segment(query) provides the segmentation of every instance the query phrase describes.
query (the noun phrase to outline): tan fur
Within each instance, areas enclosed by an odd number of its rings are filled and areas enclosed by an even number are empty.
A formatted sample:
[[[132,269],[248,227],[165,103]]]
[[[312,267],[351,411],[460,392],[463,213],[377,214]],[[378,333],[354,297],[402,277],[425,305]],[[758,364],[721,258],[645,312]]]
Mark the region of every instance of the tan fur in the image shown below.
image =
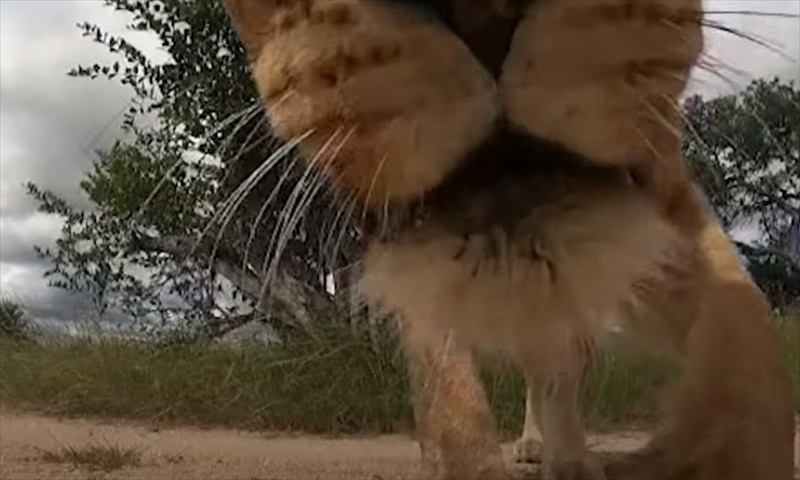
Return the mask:
[[[597,0],[574,2],[559,0],[546,0],[534,6],[518,29],[506,66],[502,84],[505,103],[514,122],[545,138],[558,141],[598,162],[634,165],[680,150],[680,141],[676,135],[665,134],[665,128],[677,129],[679,115],[674,103],[683,91],[690,71],[702,49],[702,38],[699,24],[701,6],[698,0]]]
[[[281,2],[275,0],[230,2],[232,12],[242,11],[242,25],[245,39],[250,41],[253,74],[277,132],[288,139],[313,130],[313,135],[301,146],[313,156],[324,143],[335,134],[348,138],[328,167],[333,179],[359,192],[365,201],[381,205],[389,198],[409,199],[438,183],[462,155],[479,142],[489,129],[496,114],[496,88],[463,44],[437,27],[406,16],[378,2],[346,0],[301,0]]]
[[[487,401],[474,370],[470,352],[476,347],[503,350],[518,362],[529,383],[528,411],[521,454],[541,454],[546,479],[602,478],[604,472],[587,457],[580,416],[579,386],[597,340],[615,327],[662,339],[684,358],[686,374],[666,422],[648,450],[609,467],[611,478],[686,479],[791,479],[792,470],[792,420],[788,380],[778,358],[775,334],[763,297],[740,264],[733,247],[692,186],[680,155],[678,98],[702,48],[700,0],[536,0],[517,28],[500,77],[495,81],[454,33],[408,10],[377,0],[224,0],[250,56],[253,74],[273,126],[283,138],[304,138],[301,147],[336,184],[379,212],[387,203],[408,204],[441,182],[490,131],[501,114],[522,130],[557,142],[600,164],[630,168],[638,188],[600,186],[564,196],[553,195],[523,218],[521,233],[497,259],[502,266],[479,263],[490,233],[471,237],[466,254],[456,259],[460,238],[430,226],[413,239],[369,246],[363,286],[371,300],[396,312],[403,328],[424,465],[430,478],[504,478],[506,474]],[[490,8],[512,5],[504,0],[492,0]]]

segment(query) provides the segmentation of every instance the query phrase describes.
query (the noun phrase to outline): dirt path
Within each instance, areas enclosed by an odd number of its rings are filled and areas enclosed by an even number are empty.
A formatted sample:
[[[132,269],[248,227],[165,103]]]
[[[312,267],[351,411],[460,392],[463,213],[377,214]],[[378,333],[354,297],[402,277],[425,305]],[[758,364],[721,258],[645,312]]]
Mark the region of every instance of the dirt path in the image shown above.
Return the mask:
[[[336,439],[307,436],[268,435],[228,430],[205,430],[185,428],[156,431],[144,427],[127,424],[100,423],[86,420],[60,420],[33,415],[3,412],[0,416],[0,480],[88,479],[92,480],[141,479],[223,479],[227,480],[310,479],[414,479],[417,471],[418,451],[416,444],[406,436],[389,436]],[[60,463],[47,458],[49,454],[58,454],[68,447],[79,453],[93,446],[99,446],[122,452],[135,451],[139,457],[139,466],[126,466],[109,472],[91,471],[92,462],[80,465],[70,461]],[[621,451],[635,448],[647,440],[644,434],[632,432],[590,436],[591,449],[602,451]],[[522,476],[536,478],[533,471],[521,472]]]

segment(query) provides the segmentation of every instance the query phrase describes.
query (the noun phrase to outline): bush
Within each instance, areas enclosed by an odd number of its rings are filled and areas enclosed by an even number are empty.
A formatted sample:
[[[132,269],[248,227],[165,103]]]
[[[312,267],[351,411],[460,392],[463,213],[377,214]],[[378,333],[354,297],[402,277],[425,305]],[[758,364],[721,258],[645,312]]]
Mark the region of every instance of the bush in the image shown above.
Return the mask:
[[[23,339],[29,337],[29,321],[23,308],[17,303],[9,299],[0,299],[0,338],[7,339]]]

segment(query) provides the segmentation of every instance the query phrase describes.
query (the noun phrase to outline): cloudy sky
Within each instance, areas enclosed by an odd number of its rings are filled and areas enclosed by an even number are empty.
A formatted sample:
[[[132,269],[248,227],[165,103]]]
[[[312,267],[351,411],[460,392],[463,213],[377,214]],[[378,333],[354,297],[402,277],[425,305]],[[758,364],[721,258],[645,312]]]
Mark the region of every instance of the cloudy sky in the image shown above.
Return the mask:
[[[4,297],[10,296],[27,304],[35,316],[47,318],[69,318],[81,302],[47,286],[41,275],[46,267],[37,259],[32,250],[34,244],[48,246],[58,234],[61,226],[57,219],[36,212],[34,206],[26,196],[22,185],[30,179],[79,205],[86,205],[76,186],[95,157],[94,151],[108,146],[119,133],[120,117],[130,98],[130,92],[115,84],[66,77],[66,72],[77,64],[102,61],[109,58],[103,47],[81,37],[75,23],[83,21],[99,24],[113,33],[122,33],[127,17],[103,6],[101,0],[0,0],[0,288]],[[734,37],[710,32],[708,54],[716,61],[729,67],[724,74],[732,83],[710,76],[699,76],[692,89],[708,95],[727,92],[756,77],[771,75],[800,79],[800,19],[731,14],[736,11],[746,11],[800,14],[800,0],[707,0],[712,19],[772,43],[777,53]],[[133,42],[157,58],[164,58],[153,38],[128,34]]]

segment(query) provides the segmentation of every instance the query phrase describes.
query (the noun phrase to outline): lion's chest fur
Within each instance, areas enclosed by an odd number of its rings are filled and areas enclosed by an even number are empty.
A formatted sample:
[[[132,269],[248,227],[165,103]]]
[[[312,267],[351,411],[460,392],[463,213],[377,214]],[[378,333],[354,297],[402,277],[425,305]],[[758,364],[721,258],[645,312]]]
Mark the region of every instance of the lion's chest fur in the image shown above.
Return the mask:
[[[583,193],[570,192],[532,206],[511,232],[501,228],[461,235],[445,223],[436,223],[420,228],[415,234],[383,242],[375,241],[367,250],[362,288],[368,297],[403,316],[422,324],[431,334],[453,333],[470,344],[519,354],[528,351],[547,351],[546,345],[556,340],[555,335],[595,336],[648,307],[661,285],[674,282],[674,272],[691,269],[691,249],[686,240],[661,218],[653,207],[632,190],[598,191],[589,190]]]

